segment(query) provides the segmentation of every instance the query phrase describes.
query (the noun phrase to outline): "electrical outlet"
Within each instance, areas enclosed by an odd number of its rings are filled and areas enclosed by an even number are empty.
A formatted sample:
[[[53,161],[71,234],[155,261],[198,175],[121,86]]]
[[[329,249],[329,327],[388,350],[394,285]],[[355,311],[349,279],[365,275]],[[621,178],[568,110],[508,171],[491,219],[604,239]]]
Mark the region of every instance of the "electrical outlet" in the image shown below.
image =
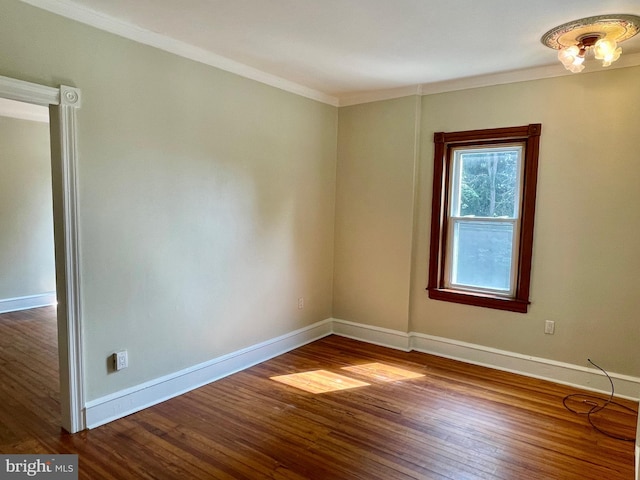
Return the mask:
[[[114,368],[117,371],[121,370],[128,367],[128,354],[126,350],[118,352],[117,352],[113,354]]]
[[[545,328],[544,333],[547,334],[553,335],[555,330],[555,322],[551,320],[546,320],[545,323]]]
[[[304,299],[305,298],[301,297],[299,298],[298,299],[298,309],[303,309],[304,307]]]

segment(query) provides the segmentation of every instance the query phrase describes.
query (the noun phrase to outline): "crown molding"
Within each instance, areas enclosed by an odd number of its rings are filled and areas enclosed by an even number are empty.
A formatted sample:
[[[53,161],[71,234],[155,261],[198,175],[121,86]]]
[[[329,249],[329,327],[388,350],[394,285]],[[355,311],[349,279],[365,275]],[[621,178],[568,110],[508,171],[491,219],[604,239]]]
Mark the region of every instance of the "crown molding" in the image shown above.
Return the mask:
[[[429,95],[476,88],[507,84],[565,76],[589,74],[636,66],[640,66],[640,53],[621,55],[621,58],[609,67],[603,67],[595,62],[589,62],[588,69],[578,74],[574,74],[568,71],[559,63],[531,68],[444,81],[397,88],[348,94],[338,97],[340,107],[404,97],[412,95]]]
[[[385,89],[347,94],[338,97],[340,107],[399,98],[412,95],[429,95],[496,85],[521,82],[567,75],[573,75],[560,64],[554,64],[545,66],[486,75],[463,78],[390,89]],[[637,64],[640,64],[640,58],[638,58]]]
[[[338,106],[338,99],[333,96],[277,76],[265,72],[206,50],[146,29],[137,26],[67,1],[55,0],[20,0],[25,3],[50,12],[137,42],[235,74],[292,93],[314,100],[334,106]]]
[[[421,95],[423,86],[421,85],[412,85],[410,86],[380,90],[351,93],[338,97],[338,106],[342,107],[355,105],[378,101],[393,99],[414,95]]]
[[[20,0],[30,5],[122,37],[250,79],[279,89],[336,107],[341,107],[392,99],[413,95],[428,95],[468,89],[572,75],[558,63],[537,67],[416,85],[387,89],[331,95],[268,73],[203,49],[139,27],[79,5],[67,0]],[[623,54],[620,59],[609,67],[603,67],[593,61],[581,75],[615,69],[640,65],[640,53]]]
[[[622,55],[621,58],[609,67],[602,67],[599,63],[593,62],[589,62],[586,70],[580,73],[575,74],[566,70],[559,62],[549,65],[479,76],[469,77],[445,81],[426,84],[422,84],[422,94],[427,95],[476,88],[513,83],[565,76],[578,75],[583,75],[591,73],[595,73],[640,65],[640,53]]]

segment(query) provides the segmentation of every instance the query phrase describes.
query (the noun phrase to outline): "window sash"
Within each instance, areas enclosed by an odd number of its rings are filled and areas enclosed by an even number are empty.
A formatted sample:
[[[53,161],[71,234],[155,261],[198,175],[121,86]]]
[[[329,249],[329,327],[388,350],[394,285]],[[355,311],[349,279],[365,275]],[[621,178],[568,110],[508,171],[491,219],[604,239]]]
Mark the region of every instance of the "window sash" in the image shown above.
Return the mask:
[[[504,297],[513,298],[516,293],[518,266],[520,223],[522,203],[521,199],[523,176],[523,155],[525,146],[523,142],[453,147],[449,153],[450,181],[448,190],[449,194],[449,209],[447,221],[448,229],[447,238],[451,240],[446,243],[444,278],[444,288],[482,293]],[[516,172],[514,198],[514,211],[510,217],[460,216],[462,192],[462,182],[464,155],[470,153],[483,153],[488,154],[505,153],[511,151],[516,152]],[[456,281],[460,257],[459,252],[460,238],[456,233],[460,225],[465,223],[479,225],[490,223],[499,223],[512,225],[511,246],[511,252],[509,264],[508,284],[507,288],[493,288],[487,285],[480,285]]]
[[[470,217],[450,217],[448,223],[448,237],[450,240],[447,244],[444,279],[444,284],[445,288],[465,291],[482,293],[504,297],[513,298],[516,292],[519,248],[520,223],[518,219],[512,218]],[[493,224],[510,225],[512,231],[510,241],[510,245],[511,253],[509,261],[508,288],[493,288],[481,285],[475,285],[470,282],[463,282],[457,281],[456,274],[458,270],[460,254],[459,251],[459,235],[456,235],[456,229],[460,224],[473,225],[482,225]]]
[[[480,152],[488,154],[501,153],[512,151],[516,152],[517,158],[517,169],[515,197],[514,212],[508,217],[517,219],[521,216],[521,203],[524,157],[524,151],[525,145],[523,142],[507,143],[508,144],[456,147],[452,148],[450,155],[451,167],[451,183],[448,190],[450,193],[449,203],[450,207],[449,217],[460,216],[462,189],[461,190],[462,182],[463,155],[470,153]],[[479,216],[475,218],[491,218]]]

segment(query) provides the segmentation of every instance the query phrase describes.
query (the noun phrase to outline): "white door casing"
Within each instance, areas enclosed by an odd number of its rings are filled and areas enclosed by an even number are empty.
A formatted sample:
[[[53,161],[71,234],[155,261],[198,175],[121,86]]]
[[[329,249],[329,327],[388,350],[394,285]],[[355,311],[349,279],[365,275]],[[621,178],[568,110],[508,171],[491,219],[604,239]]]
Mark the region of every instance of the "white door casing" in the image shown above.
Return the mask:
[[[78,153],[77,144],[76,111],[81,107],[81,93],[79,89],[66,86],[55,88],[0,76],[0,97],[48,107],[50,112],[54,230],[56,261],[56,280],[58,307],[57,311],[60,390],[60,399],[63,428],[72,434],[85,429],[83,359],[81,316],[79,230],[78,219],[78,194],[76,180],[76,173]]]

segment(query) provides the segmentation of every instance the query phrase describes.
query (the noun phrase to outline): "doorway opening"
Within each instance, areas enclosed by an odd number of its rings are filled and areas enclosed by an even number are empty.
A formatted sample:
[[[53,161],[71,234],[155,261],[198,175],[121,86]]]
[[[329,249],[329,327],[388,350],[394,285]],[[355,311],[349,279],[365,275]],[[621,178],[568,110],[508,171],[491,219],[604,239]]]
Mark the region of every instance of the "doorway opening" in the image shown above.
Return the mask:
[[[0,360],[7,368],[2,369],[2,394],[10,408],[0,410],[0,418],[13,418],[12,425],[27,423],[30,418],[39,418],[41,424],[55,428],[61,424],[57,337],[55,260],[54,251],[53,216],[49,111],[47,107],[0,98],[0,210],[0,263]],[[12,442],[21,442],[20,434],[9,427]]]
[[[55,288],[57,299],[57,317],[61,426],[72,434],[85,428],[83,394],[83,378],[81,324],[80,283],[76,174],[77,152],[76,112],[81,104],[80,89],[64,86],[55,88],[0,76],[0,98],[22,102],[48,108],[50,123],[51,184],[55,258]]]

